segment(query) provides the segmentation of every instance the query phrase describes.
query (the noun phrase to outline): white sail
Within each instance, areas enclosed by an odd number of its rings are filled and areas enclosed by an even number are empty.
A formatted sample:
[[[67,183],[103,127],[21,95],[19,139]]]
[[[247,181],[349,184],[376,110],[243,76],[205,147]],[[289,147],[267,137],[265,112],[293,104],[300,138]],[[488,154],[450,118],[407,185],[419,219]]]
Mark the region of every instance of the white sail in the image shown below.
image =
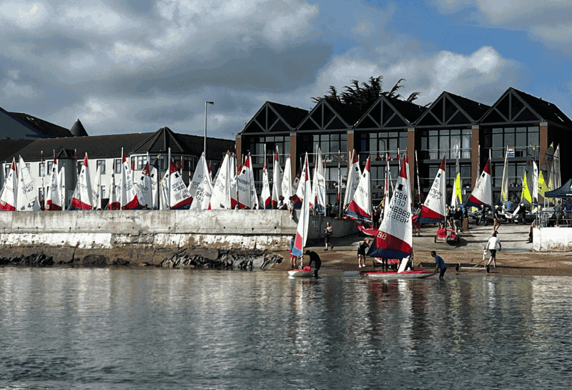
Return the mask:
[[[359,184],[359,180],[361,173],[358,158],[358,154],[353,149],[352,156],[352,162],[349,170],[347,174],[347,178],[346,191],[344,199],[344,209],[350,203],[353,198],[356,189]]]
[[[277,208],[280,200],[280,197],[284,196],[282,192],[282,174],[280,165],[279,160],[279,154],[277,148],[274,155],[273,166],[273,172],[272,195],[272,201],[271,208]]]
[[[227,152],[217,174],[213,187],[213,192],[211,200],[211,209],[215,210],[220,209],[231,209],[231,203],[230,180],[231,174],[230,153]]]
[[[169,202],[169,194],[168,185],[169,171],[166,171],[163,177],[160,181],[159,186],[159,210],[168,210],[170,209]]]
[[[187,187],[182,179],[181,175],[173,161],[170,161],[170,168],[163,178],[167,189],[168,204],[171,209],[180,209],[187,208],[191,203],[193,199]],[[170,184],[170,190],[168,189]]]
[[[16,170],[16,164],[14,158],[13,160],[10,171],[4,183],[2,194],[0,198],[0,209],[6,211],[15,211],[17,204],[17,192],[18,182]]]
[[[62,199],[62,195],[60,191],[58,165],[57,159],[54,155],[54,160],[48,181],[48,185],[46,188],[46,195],[45,199],[46,203],[45,209],[51,211],[57,211],[62,210],[63,205],[61,201]]]
[[[314,169],[313,185],[312,186],[313,194],[311,198],[311,206],[320,214],[324,214],[326,205],[325,170],[323,165],[323,161],[321,151],[319,147],[316,159]]]
[[[19,162],[19,173],[18,177],[17,200],[17,211],[38,211],[41,209],[35,188],[34,181],[26,164],[20,155]]]
[[[93,205],[93,209],[98,210],[102,210],[102,183],[101,166],[97,166],[96,173],[92,183],[92,196],[94,204]]]
[[[153,193],[152,182],[148,158],[145,166],[141,173],[137,183],[138,191],[138,196],[139,204],[142,208],[153,209]]]
[[[265,161],[263,165],[262,176],[262,180],[263,184],[261,194],[261,204],[263,205],[262,209],[271,209],[272,207],[272,196],[270,192],[270,188],[269,184],[268,173],[266,166],[266,162]]]
[[[133,180],[133,176],[131,168],[128,160],[124,154],[122,157],[122,165],[121,174],[120,191],[119,196],[121,209],[135,209],[139,207],[139,201],[137,196],[137,192]]]
[[[257,208],[258,204],[255,188],[253,188],[253,173],[251,167],[251,158],[248,154],[244,163],[240,173],[237,178],[238,207],[242,209],[253,209]],[[253,197],[253,191],[255,196]]]
[[[307,241],[309,222],[309,211],[310,207],[309,202],[309,195],[311,193],[308,162],[308,157],[306,153],[300,181],[299,190],[303,185],[304,189],[301,191],[308,195],[308,196],[304,196],[304,198],[300,212],[299,217],[294,245],[292,249],[292,256],[302,256]]]
[[[348,206],[347,215],[351,218],[366,221],[371,221],[373,215],[371,197],[371,189],[370,166],[370,158],[368,157],[364,171],[360,176],[360,180],[352,200]]]
[[[386,208],[389,209],[383,220],[368,252],[368,256],[384,258],[389,258],[400,259],[411,255],[412,251],[412,230],[411,207],[412,198],[404,160],[403,160],[393,195]]]
[[[503,174],[501,184],[501,199],[500,199],[503,204],[507,203],[509,199],[508,174],[508,145],[507,148],[505,152],[505,156],[503,170]]]
[[[425,223],[437,222],[445,219],[447,211],[446,210],[446,161],[444,156],[442,161],[427,197],[422,207],[420,217],[420,222]]]
[[[79,176],[78,177],[76,187],[71,201],[71,205],[73,209],[82,210],[88,210],[92,209],[94,204],[92,194],[91,181],[88,164],[88,158],[87,153],[84,155],[84,159]]]
[[[538,168],[536,162],[532,161],[533,169],[533,179],[532,184],[533,182],[532,194],[533,202],[538,202],[538,187],[539,173]]]
[[[150,208],[154,210],[158,210],[160,202],[160,182],[161,180],[159,163],[160,161],[160,154],[156,159],[153,167],[150,172],[151,190],[151,196],[152,200],[151,201]],[[148,161],[150,161],[149,158],[148,156]]]
[[[190,194],[192,198],[192,202],[190,208],[192,210],[207,210],[211,209],[211,201],[213,189],[209,172],[204,153],[203,153],[198,161],[190,186]]]
[[[490,158],[486,164],[481,174],[478,178],[474,188],[469,198],[467,205],[473,205],[478,207],[486,205],[487,206],[492,206],[492,187],[491,183],[490,162]]]
[[[67,193],[66,180],[65,181],[66,175],[66,170],[65,166],[62,166],[59,170],[59,172],[58,185],[60,189],[61,201],[62,211],[66,210],[67,197]]]
[[[236,155],[233,154],[230,158],[229,162],[230,168],[229,167],[230,173],[230,179],[229,181],[230,185],[231,207],[233,209],[238,206],[238,198],[237,175],[237,168]]]

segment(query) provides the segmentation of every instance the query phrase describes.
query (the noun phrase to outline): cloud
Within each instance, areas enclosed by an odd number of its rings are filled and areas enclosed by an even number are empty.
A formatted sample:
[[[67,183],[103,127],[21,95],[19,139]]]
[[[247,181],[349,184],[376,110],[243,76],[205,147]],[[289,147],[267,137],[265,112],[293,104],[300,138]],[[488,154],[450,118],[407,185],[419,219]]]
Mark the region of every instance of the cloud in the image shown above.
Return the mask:
[[[40,2],[6,2],[0,5],[0,21],[1,21],[14,25],[23,29],[34,29],[39,27],[47,21],[50,16],[46,7]]]
[[[413,53],[405,54],[402,61],[388,61],[386,57],[397,58],[393,51],[397,47],[391,46],[387,48],[379,48],[379,52],[385,54],[376,61],[356,57],[353,51],[333,59],[329,65],[320,73],[316,86],[319,96],[327,93],[328,85],[335,85],[340,92],[343,86],[348,85],[352,79],[367,81],[370,76],[383,75],[383,85],[385,90],[391,89],[400,78],[405,78],[404,87],[400,92],[405,98],[410,93],[416,91],[422,92],[418,103],[425,104],[435,98],[443,91],[447,91],[474,99],[489,104],[498,98],[502,92],[512,85],[516,84],[520,74],[520,66],[516,61],[503,58],[494,48],[487,46],[481,48],[469,55],[464,55],[447,51],[441,51],[430,56],[424,55],[417,56]]]
[[[478,13],[472,17],[478,22],[480,17],[485,19],[488,23],[501,28],[520,29],[526,31],[531,38],[541,41],[551,47],[555,47],[568,52],[572,51],[566,46],[572,41],[572,20],[570,16],[572,12],[572,3],[568,0],[547,0],[541,1],[531,0],[429,0],[442,14],[451,14],[463,9],[472,9]]]

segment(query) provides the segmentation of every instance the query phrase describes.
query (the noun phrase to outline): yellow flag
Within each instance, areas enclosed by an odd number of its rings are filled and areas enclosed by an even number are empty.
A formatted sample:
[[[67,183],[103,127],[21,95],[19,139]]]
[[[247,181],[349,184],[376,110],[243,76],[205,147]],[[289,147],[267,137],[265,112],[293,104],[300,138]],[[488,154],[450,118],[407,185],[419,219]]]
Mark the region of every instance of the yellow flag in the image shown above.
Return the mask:
[[[462,195],[461,180],[461,176],[459,172],[455,180],[454,186],[455,196],[457,200],[458,204],[462,204]]]
[[[531,205],[532,203],[532,198],[530,190],[528,186],[526,172],[525,172],[522,189],[521,201],[521,203],[523,198],[529,202]]]

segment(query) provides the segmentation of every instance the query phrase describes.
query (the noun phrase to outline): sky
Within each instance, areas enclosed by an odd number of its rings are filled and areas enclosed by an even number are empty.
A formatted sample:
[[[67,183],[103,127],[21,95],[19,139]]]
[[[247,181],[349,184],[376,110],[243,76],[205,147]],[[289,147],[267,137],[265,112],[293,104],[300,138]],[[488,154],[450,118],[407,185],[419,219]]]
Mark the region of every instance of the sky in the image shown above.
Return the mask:
[[[69,129],[79,118],[89,135],[152,132],[165,125],[179,133],[204,135],[205,101],[215,101],[208,108],[208,136],[233,139],[267,100],[310,110],[314,105],[312,98],[325,95],[332,84],[341,90],[353,80],[366,81],[372,76],[383,76],[383,89],[389,89],[401,78],[405,79],[401,94],[406,97],[412,92],[421,92],[416,104],[428,105],[445,90],[491,106],[507,88],[513,87],[556,104],[572,118],[572,2],[568,0],[402,0],[393,2],[377,0],[328,1],[284,0],[130,0],[34,1],[0,1],[0,107],[11,112],[25,112]]]

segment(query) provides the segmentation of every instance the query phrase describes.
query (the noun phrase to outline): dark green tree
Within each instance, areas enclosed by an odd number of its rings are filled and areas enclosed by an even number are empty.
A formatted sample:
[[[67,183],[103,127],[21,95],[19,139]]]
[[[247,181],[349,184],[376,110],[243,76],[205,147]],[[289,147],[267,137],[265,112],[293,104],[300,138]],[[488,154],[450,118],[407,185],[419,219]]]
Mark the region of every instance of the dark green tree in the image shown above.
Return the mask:
[[[404,100],[402,96],[398,92],[403,86],[405,79],[401,78],[397,82],[390,90],[384,91],[382,87],[382,75],[375,77],[370,77],[369,82],[363,82],[361,83],[357,80],[352,80],[350,85],[344,87],[344,91],[340,94],[334,86],[330,86],[329,93],[321,97],[311,97],[315,103],[322,99],[356,107],[360,110],[369,107],[381,96],[397,99]],[[412,92],[405,101],[412,102],[422,93],[419,92]]]

